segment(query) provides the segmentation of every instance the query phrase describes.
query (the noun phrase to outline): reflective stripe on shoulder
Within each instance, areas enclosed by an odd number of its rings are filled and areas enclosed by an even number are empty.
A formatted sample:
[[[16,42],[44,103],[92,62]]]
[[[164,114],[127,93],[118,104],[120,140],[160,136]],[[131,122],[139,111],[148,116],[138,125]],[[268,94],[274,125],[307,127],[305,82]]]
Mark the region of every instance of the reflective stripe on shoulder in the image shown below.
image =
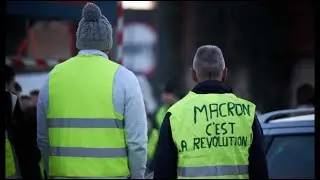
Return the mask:
[[[49,128],[95,128],[116,128],[123,129],[124,127],[124,121],[122,120],[113,119],[103,118],[57,118],[48,118],[48,122]]]
[[[117,157],[126,157],[127,155],[127,153],[126,148],[85,148],[67,147],[50,147],[50,155],[53,156],[72,157],[89,157],[98,158]]]
[[[225,166],[213,166],[193,167],[178,167],[178,172],[177,170],[178,176],[191,177],[211,176],[215,176],[234,175],[247,174],[248,172],[248,166],[246,165],[229,165]]]

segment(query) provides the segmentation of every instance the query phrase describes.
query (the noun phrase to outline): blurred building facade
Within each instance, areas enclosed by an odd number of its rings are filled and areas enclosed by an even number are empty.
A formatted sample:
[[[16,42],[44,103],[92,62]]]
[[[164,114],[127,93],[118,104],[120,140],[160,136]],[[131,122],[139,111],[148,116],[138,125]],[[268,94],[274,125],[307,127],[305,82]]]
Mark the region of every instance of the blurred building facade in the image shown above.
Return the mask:
[[[280,1],[256,2],[258,1],[221,2],[217,1],[207,2],[196,1],[174,2],[161,1],[158,5],[157,14],[157,25],[159,33],[159,58],[161,67],[171,67],[162,69],[160,75],[163,79],[169,74],[177,78],[177,81],[185,81],[181,91],[189,90],[193,85],[188,72],[191,66],[192,59],[197,47],[204,44],[216,44],[223,50],[229,72],[229,83],[233,86],[235,93],[244,98],[251,100],[257,104],[257,108],[262,112],[293,107],[295,103],[295,92],[298,85],[306,82],[314,85],[314,71],[313,26],[313,9],[311,1],[293,1],[289,3]]]

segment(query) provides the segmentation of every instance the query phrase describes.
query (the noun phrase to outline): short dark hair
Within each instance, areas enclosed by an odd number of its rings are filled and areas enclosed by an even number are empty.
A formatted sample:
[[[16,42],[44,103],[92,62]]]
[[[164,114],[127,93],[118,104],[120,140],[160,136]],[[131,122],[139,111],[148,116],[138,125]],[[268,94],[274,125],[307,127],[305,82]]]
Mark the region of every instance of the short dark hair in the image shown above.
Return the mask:
[[[6,65],[5,65],[4,69],[5,83],[9,83],[10,81],[14,80],[15,73],[14,71],[10,66]]]
[[[313,89],[312,85],[306,83],[304,84],[299,87],[298,87],[296,96],[298,105],[314,105],[314,87]]]
[[[22,88],[19,83],[15,82],[14,87],[17,92],[22,92]]]
[[[39,90],[33,90],[30,92],[30,96],[38,96],[39,94]]]
[[[173,80],[168,80],[170,81],[166,81],[168,82],[166,83],[164,88],[163,91],[167,93],[174,93],[176,89],[176,82],[175,84]]]
[[[19,97],[21,98],[19,99],[24,100],[30,100],[30,97],[28,95],[24,95]]]

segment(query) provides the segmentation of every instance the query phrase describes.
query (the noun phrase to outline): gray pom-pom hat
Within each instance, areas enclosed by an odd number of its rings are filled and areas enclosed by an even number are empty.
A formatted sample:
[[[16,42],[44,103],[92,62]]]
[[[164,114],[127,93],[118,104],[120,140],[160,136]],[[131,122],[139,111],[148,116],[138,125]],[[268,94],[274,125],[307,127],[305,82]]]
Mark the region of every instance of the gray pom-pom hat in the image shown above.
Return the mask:
[[[112,47],[113,43],[112,36],[112,27],[111,25],[106,17],[102,15],[100,8],[96,5],[92,3],[87,3],[84,7],[82,13],[82,18],[80,22],[79,23],[76,34],[76,46],[79,50],[94,49],[94,50],[109,51]]]

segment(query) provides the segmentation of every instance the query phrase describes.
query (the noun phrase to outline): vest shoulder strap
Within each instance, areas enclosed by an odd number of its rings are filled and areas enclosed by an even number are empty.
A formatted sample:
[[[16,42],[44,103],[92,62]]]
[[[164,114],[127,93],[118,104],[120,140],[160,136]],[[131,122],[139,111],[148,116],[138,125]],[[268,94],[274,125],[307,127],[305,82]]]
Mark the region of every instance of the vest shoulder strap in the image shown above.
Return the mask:
[[[197,94],[191,91],[189,93],[180,100],[170,107],[167,112],[173,113],[182,106],[184,105],[185,101],[186,101],[191,98],[195,96],[197,96]]]

